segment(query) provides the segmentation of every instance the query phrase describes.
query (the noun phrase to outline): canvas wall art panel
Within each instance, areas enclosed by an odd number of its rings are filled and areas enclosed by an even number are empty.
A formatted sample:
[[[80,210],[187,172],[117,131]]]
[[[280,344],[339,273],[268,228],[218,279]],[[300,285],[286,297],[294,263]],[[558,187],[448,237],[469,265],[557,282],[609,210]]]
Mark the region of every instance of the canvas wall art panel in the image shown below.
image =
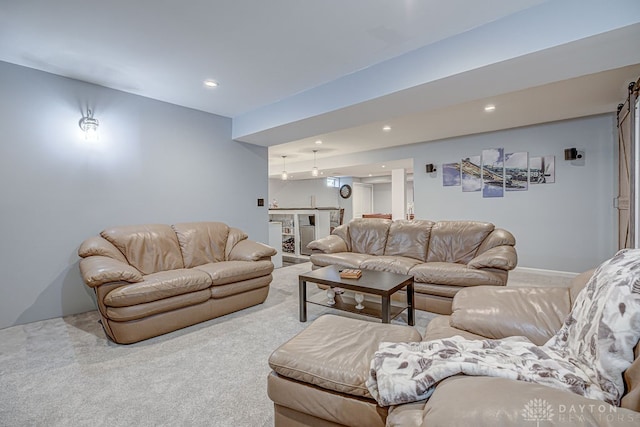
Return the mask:
[[[505,153],[505,191],[526,191],[528,188],[528,152],[518,152],[516,153]]]
[[[555,156],[542,156],[540,157],[534,157],[530,158],[529,167],[529,182],[532,184],[547,184],[555,182]]]
[[[461,184],[463,192],[473,192],[481,190],[481,172],[480,156],[471,156],[461,160]]]
[[[461,163],[459,162],[457,163],[447,163],[443,164],[442,170],[443,182],[443,186],[461,186]]]
[[[487,198],[500,197],[504,196],[504,148],[495,148],[493,149],[486,149],[482,151],[482,189],[483,197]]]

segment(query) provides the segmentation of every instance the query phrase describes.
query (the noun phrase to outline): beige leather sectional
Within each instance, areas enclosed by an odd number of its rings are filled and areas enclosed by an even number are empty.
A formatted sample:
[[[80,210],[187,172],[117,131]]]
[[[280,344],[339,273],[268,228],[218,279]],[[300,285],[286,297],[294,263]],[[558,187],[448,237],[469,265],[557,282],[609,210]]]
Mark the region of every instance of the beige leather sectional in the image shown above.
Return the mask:
[[[422,338],[417,330],[408,326],[378,323],[329,315],[321,316],[306,329],[276,350],[268,361],[273,370],[268,378],[268,394],[275,407],[275,427],[323,426],[390,427],[472,426],[477,427],[516,426],[640,426],[640,344],[635,347],[635,362],[623,373],[626,389],[619,408],[563,390],[527,382],[501,378],[458,375],[442,380],[428,400],[389,407],[378,406],[365,385],[373,356],[380,342],[399,342],[440,339],[460,335],[469,339],[499,339],[511,336],[524,336],[541,346],[560,328],[578,293],[585,285],[592,272],[576,277],[571,288],[513,288],[479,287],[462,289],[455,297],[452,316],[439,316],[430,322]],[[543,413],[537,409],[552,409]]]
[[[484,285],[504,286],[507,282],[508,274],[517,264],[517,254],[515,248],[515,239],[512,234],[487,222],[467,221],[445,221],[368,219],[359,218],[336,228],[330,236],[309,243],[308,248],[313,249],[310,258],[314,269],[330,265],[392,272],[414,276],[415,308],[441,314],[451,314],[451,302],[456,293],[465,287]]]
[[[99,311],[105,332],[115,342],[125,344],[150,338],[264,302],[268,294],[274,266],[269,257],[276,255],[276,250],[266,245],[249,240],[244,232],[220,222],[198,222],[169,225],[156,224],[112,227],[84,241],[79,248],[80,270],[85,283],[95,291]]]

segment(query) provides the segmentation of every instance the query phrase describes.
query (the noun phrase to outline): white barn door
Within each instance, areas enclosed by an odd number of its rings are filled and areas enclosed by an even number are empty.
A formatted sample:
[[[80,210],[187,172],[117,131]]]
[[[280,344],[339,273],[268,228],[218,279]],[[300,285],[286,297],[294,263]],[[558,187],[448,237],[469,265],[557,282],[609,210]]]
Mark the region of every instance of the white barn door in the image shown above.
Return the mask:
[[[639,174],[640,144],[639,136],[640,128],[638,117],[638,92],[640,88],[640,79],[638,81],[629,85],[629,96],[625,102],[619,106],[617,119],[618,131],[618,194],[616,206],[618,210],[618,248],[636,248],[640,245],[639,231],[638,227],[640,223],[639,218],[640,212],[638,200],[638,193],[640,189]]]

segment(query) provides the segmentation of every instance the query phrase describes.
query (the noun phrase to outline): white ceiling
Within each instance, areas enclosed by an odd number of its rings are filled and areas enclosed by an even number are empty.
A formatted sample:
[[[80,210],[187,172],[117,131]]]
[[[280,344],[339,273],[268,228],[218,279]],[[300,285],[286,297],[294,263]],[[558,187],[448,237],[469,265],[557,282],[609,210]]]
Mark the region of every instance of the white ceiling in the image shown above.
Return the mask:
[[[640,54],[623,47],[640,39],[640,3],[636,0],[604,0],[585,3],[580,0],[347,0],[186,0],[180,1],[0,0],[0,60],[9,62],[232,118],[235,139],[269,146],[270,169],[279,174],[284,154],[291,172],[309,170],[316,147],[318,162],[331,163],[331,157],[358,151],[613,111],[625,95],[626,85],[640,74]],[[361,167],[357,169],[345,168],[326,172],[365,176],[382,166]],[[486,116],[481,107],[489,101],[497,105],[496,112]],[[207,89],[202,85],[206,78],[220,82],[216,89]],[[384,123],[392,125],[392,132],[379,131]]]

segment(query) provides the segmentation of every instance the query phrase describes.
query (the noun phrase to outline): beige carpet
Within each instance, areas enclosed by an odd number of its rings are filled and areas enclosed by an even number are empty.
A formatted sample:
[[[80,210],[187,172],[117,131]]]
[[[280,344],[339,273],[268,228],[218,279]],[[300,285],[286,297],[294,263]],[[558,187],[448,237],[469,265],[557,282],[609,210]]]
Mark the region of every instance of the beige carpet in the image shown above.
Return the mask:
[[[270,370],[266,361],[272,351],[306,326],[298,321],[297,275],[310,269],[310,263],[304,263],[276,270],[269,295],[264,304],[162,336],[131,345],[117,345],[107,340],[98,321],[97,311],[22,325],[0,330],[0,426],[273,426],[272,405],[266,394],[266,377]],[[421,333],[433,315],[417,311],[416,326]],[[309,304],[309,321],[333,310]],[[517,284],[535,282],[530,275],[521,274]],[[406,323],[402,317],[394,322]],[[316,287],[308,286],[312,293]]]

